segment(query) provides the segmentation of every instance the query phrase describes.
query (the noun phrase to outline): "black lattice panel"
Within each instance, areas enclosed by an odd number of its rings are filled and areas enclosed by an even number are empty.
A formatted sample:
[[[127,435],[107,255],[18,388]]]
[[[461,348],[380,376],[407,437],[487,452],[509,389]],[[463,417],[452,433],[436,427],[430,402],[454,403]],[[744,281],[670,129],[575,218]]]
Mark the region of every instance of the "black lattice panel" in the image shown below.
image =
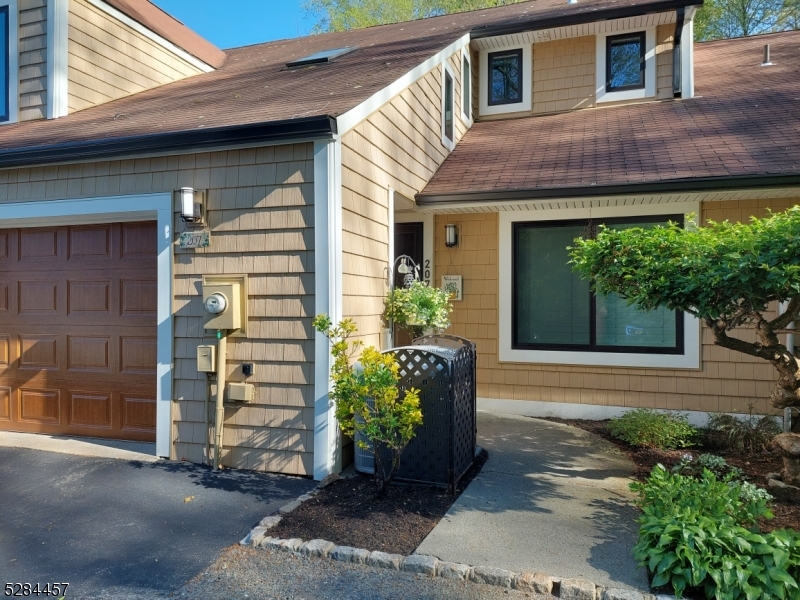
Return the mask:
[[[447,340],[424,338],[437,345],[422,345],[420,340],[415,340],[415,346],[391,350],[400,366],[400,393],[412,387],[420,390],[420,406],[424,421],[403,454],[397,478],[402,480],[432,483],[453,489],[460,478],[472,463],[474,457],[475,437],[474,344],[459,338]]]

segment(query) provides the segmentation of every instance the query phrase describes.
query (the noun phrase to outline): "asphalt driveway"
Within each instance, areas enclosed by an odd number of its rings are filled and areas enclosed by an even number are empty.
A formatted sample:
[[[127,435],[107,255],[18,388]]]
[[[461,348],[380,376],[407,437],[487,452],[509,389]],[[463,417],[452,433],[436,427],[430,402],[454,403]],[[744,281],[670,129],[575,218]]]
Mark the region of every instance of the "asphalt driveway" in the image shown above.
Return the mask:
[[[145,462],[77,456],[18,448],[0,448],[0,583],[69,583],[67,598],[108,597],[156,597],[176,589],[213,562],[220,552],[242,538],[261,518],[315,486],[309,479],[240,471],[215,472],[200,466],[175,462]]]

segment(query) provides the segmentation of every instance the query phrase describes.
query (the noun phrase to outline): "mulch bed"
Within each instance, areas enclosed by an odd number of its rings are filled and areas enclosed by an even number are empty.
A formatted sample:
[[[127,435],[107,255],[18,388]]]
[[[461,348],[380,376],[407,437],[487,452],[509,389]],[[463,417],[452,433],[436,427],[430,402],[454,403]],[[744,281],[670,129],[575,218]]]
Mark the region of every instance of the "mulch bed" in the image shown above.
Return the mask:
[[[381,496],[371,476],[360,475],[335,481],[323,489],[313,498],[282,518],[281,522],[268,533],[272,536],[283,538],[324,539],[340,545],[405,555],[411,554],[440,520],[474,477],[478,474],[488,458],[485,450],[480,453],[472,467],[462,478],[455,493],[449,495],[445,489],[418,485],[391,484],[385,495]]]
[[[749,481],[766,489],[775,498],[771,507],[776,518],[760,523],[761,529],[765,532],[778,529],[789,528],[800,531],[800,491],[788,489],[767,488],[765,477],[766,473],[773,473],[782,471],[782,459],[777,455],[769,452],[747,456],[731,453],[717,447],[705,447],[701,445],[686,449],[676,450],[665,450],[637,448],[613,437],[607,430],[608,421],[572,420],[548,418],[549,420],[577,427],[595,434],[613,443],[629,456],[636,465],[636,478],[644,481],[656,464],[660,463],[669,469],[680,461],[684,454],[689,453],[696,457],[705,452],[723,457],[728,463],[741,469]]]

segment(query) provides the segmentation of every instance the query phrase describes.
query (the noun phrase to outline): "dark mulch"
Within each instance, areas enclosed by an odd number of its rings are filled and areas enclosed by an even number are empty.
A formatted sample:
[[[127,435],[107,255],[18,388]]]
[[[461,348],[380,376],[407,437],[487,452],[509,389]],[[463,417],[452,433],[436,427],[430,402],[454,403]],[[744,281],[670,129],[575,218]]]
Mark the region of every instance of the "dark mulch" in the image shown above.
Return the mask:
[[[789,528],[800,531],[800,491],[787,489],[766,488],[766,473],[773,473],[782,471],[782,461],[780,457],[770,452],[746,456],[732,453],[720,447],[711,445],[706,441],[689,449],[673,450],[665,450],[637,448],[613,437],[607,430],[608,421],[570,420],[551,418],[549,420],[566,424],[589,431],[615,444],[631,458],[636,466],[636,477],[643,481],[649,474],[654,466],[659,463],[670,469],[680,461],[684,454],[690,453],[695,457],[706,452],[722,456],[730,464],[741,469],[749,481],[768,490],[775,499],[771,507],[775,518],[760,524],[763,531],[771,531],[776,529]]]
[[[270,535],[281,538],[326,539],[336,544],[405,555],[411,554],[440,520],[474,477],[478,474],[488,458],[485,450],[480,453],[472,467],[462,478],[455,493],[451,494],[440,488],[416,485],[396,484],[390,485],[385,495],[379,495],[373,479],[368,476],[359,476],[335,481],[320,491],[318,495],[284,517],[278,525],[270,531]]]

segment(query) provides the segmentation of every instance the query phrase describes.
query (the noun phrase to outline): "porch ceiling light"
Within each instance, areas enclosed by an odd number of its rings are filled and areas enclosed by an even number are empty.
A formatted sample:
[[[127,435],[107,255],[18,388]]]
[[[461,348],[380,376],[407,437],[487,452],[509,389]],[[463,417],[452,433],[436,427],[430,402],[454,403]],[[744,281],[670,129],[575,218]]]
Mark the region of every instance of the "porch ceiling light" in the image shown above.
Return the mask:
[[[458,226],[454,224],[445,225],[446,234],[445,243],[446,247],[450,248],[458,246]]]
[[[181,217],[184,222],[198,224],[202,224],[203,218],[203,213],[202,194],[189,187],[184,187],[179,190],[181,213]]]

